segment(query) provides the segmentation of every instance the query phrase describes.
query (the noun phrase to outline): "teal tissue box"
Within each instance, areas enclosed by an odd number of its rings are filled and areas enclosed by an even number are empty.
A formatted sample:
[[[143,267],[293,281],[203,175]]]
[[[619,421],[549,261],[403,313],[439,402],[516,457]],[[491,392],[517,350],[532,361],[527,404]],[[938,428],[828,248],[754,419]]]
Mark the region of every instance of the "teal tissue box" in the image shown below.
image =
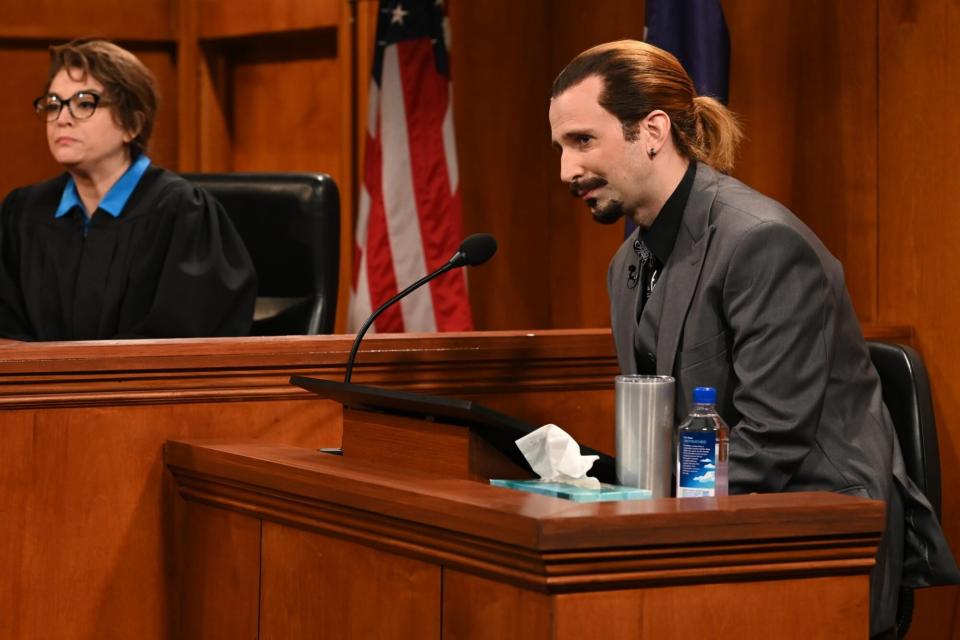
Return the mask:
[[[569,500],[577,502],[590,502],[651,499],[651,490],[601,483],[600,489],[586,489],[567,484],[533,480],[490,479],[490,485],[520,490]]]

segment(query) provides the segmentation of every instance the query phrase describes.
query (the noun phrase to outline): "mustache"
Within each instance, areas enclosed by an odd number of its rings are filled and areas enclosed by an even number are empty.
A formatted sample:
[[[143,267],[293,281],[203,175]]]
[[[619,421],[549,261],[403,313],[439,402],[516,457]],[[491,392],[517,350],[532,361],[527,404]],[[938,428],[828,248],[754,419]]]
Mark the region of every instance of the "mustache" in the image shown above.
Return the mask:
[[[571,194],[575,197],[580,197],[592,190],[606,185],[607,181],[598,177],[582,180],[584,181],[575,180],[570,183],[569,187]]]

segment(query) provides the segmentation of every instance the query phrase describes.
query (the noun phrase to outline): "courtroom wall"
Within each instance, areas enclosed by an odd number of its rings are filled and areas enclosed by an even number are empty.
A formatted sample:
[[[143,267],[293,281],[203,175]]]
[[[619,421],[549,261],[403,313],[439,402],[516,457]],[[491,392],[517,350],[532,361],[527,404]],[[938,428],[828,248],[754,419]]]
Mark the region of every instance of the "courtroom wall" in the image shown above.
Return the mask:
[[[960,253],[953,250],[960,239],[960,182],[954,175],[960,150],[958,52],[960,9],[952,0],[722,0],[732,39],[731,106],[741,117],[747,134],[734,175],[790,207],[813,228],[843,264],[854,303],[863,323],[911,324],[930,368],[940,429],[944,490],[944,524],[954,548],[960,550],[960,446],[960,343],[953,328],[960,315]],[[178,170],[300,170],[329,172],[344,193],[343,262],[338,329],[344,330],[355,190],[362,149],[376,4],[371,0],[235,0],[142,0],[134,13],[123,0],[41,0],[29,3],[0,0],[0,149],[0,193],[57,172],[29,104],[43,85],[49,44],[77,36],[113,37],[142,57],[158,76],[164,101],[151,154],[158,163]],[[592,3],[569,0],[450,0],[454,101],[465,230],[494,232],[502,246],[494,261],[470,273],[471,297],[478,329],[595,327],[609,324],[604,274],[608,260],[621,240],[620,228],[598,226],[558,181],[558,159],[550,147],[546,114],[552,78],[577,51],[606,40],[643,35],[642,0],[602,0]],[[952,623],[958,591],[941,589],[922,595],[914,638],[945,638],[960,631],[960,620]]]

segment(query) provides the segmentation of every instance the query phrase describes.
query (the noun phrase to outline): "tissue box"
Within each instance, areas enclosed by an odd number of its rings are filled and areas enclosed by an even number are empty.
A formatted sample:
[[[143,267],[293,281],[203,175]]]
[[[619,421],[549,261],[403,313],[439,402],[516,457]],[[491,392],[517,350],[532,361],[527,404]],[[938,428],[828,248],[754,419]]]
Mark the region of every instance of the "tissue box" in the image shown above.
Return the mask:
[[[567,484],[548,482],[541,480],[524,480],[490,479],[490,485],[520,490],[580,502],[591,502],[648,499],[652,497],[650,490],[602,483],[599,489],[586,489]]]

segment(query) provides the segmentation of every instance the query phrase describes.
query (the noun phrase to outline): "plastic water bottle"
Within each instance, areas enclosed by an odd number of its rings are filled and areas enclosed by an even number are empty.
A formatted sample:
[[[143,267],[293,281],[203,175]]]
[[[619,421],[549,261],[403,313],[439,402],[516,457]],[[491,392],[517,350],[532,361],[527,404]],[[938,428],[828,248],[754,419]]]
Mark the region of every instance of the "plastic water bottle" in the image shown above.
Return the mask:
[[[727,495],[728,489],[728,474],[727,465],[729,429],[716,410],[716,390],[711,387],[696,387],[693,393],[693,407],[688,417],[678,428],[676,468],[677,490],[677,498]]]

